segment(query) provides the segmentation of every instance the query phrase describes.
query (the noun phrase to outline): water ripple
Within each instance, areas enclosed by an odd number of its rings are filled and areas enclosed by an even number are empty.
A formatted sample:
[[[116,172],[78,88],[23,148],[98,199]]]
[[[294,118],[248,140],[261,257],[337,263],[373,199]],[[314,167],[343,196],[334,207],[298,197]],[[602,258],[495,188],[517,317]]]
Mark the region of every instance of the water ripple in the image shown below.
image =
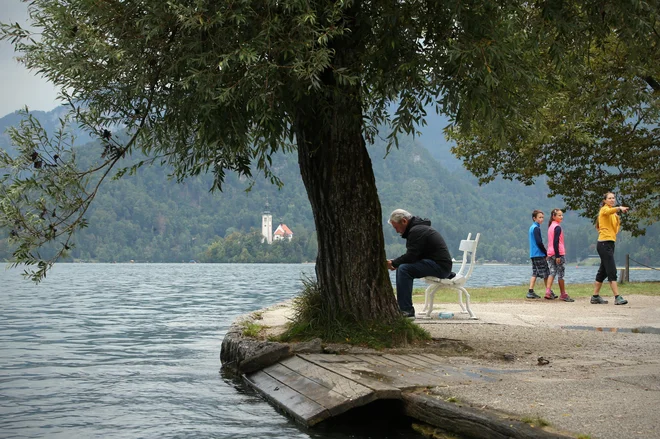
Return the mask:
[[[294,297],[302,287],[301,276],[314,277],[314,265],[262,264],[59,264],[38,287],[22,279],[17,269],[0,272],[0,438],[23,438],[277,438],[414,437],[409,433],[384,431],[355,434],[328,430],[306,430],[299,427],[250,390],[219,373],[219,356],[222,339],[235,317]],[[470,281],[472,285],[525,284],[529,279],[529,267],[480,267]],[[589,282],[595,274],[595,269],[576,271],[567,269],[567,282]],[[589,280],[569,278],[576,273]]]
[[[285,300],[299,292],[301,274],[313,275],[313,265],[265,265],[260,267],[224,264],[213,265],[173,264],[60,264],[38,287],[22,279],[19,270],[0,271],[2,294],[0,318],[0,438],[63,437],[199,438],[260,437],[266,438],[309,437],[306,433],[256,395],[241,393],[219,374],[219,355],[222,338],[236,316]]]

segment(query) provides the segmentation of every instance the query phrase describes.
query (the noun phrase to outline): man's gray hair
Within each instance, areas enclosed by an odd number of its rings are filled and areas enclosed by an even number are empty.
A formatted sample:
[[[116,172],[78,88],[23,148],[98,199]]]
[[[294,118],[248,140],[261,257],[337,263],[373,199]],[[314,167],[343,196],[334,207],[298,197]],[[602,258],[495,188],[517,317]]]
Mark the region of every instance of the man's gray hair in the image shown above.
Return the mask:
[[[388,221],[389,224],[395,223],[399,223],[404,219],[409,220],[411,219],[413,215],[407,211],[402,209],[397,209],[392,212]]]

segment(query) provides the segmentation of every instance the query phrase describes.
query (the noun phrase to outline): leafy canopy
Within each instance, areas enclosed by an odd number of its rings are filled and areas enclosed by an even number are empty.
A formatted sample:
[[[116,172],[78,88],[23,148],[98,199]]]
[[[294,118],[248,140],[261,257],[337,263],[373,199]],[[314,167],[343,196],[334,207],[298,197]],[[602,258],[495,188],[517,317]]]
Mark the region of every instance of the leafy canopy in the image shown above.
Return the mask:
[[[359,85],[359,93],[352,96],[363,110],[365,139],[372,141],[382,127],[391,147],[397,144],[397,134],[413,132],[423,121],[429,106],[452,117],[451,133],[459,142],[456,151],[471,171],[487,180],[498,173],[531,182],[536,175],[554,172],[566,155],[552,155],[555,138],[568,145],[579,141],[583,149],[571,147],[582,186],[597,189],[592,177],[580,168],[594,153],[594,147],[615,136],[617,141],[631,138],[625,130],[599,131],[600,116],[620,114],[627,120],[648,124],[657,113],[657,103],[628,82],[637,93],[627,97],[624,86],[632,76],[657,78],[652,60],[657,59],[657,0],[588,2],[549,0],[536,2],[473,0],[457,2],[404,1],[198,0],[30,0],[31,22],[42,31],[36,36],[15,24],[2,24],[0,38],[11,41],[27,66],[59,86],[73,124],[84,128],[104,144],[104,153],[84,170],[76,163],[66,122],[53,140],[31,119],[10,134],[19,151],[19,156],[0,155],[0,167],[9,171],[1,179],[0,226],[8,226],[19,245],[14,262],[39,265],[37,272],[26,272],[38,282],[56,258],[68,250],[72,233],[85,225],[84,214],[103,180],[135,171],[121,166],[126,157],[138,149],[153,162],[171,165],[177,181],[206,171],[214,174],[213,189],[220,189],[227,171],[251,177],[251,163],[275,184],[281,184],[271,167],[270,156],[277,151],[293,149],[295,117],[301,100],[327,86],[320,76],[330,71],[335,84]],[[352,35],[351,64],[335,66],[333,41]],[[619,188],[631,194],[647,193],[627,187],[657,174],[648,169],[631,176],[630,185]],[[39,255],[41,244],[55,241],[61,248],[53,255]],[[657,139],[646,136],[639,143],[657,150]],[[586,199],[576,199],[572,207],[588,207]],[[657,191],[647,204],[657,209]],[[598,176],[612,163],[603,161]],[[560,195],[567,184],[552,187]],[[645,110],[651,118],[638,119]],[[598,62],[609,67],[601,72]]]
[[[660,65],[656,62],[660,57],[659,2],[631,2],[575,5],[575,19],[569,20],[566,25],[582,25],[586,44],[566,71],[548,63],[544,70],[545,79],[540,90],[531,89],[531,96],[520,94],[524,111],[514,114],[504,133],[487,124],[475,124],[450,130],[457,144],[453,151],[482,182],[492,181],[498,174],[531,185],[538,176],[547,175],[551,196],[562,195],[569,209],[582,210],[585,217],[596,218],[604,193],[614,191],[620,204],[633,207],[630,213],[623,218],[623,227],[636,235],[645,233],[644,227],[655,222],[660,215],[660,113]],[[562,41],[552,37],[550,49]],[[629,8],[631,14],[619,11],[618,6]],[[594,23],[603,23],[598,28]]]

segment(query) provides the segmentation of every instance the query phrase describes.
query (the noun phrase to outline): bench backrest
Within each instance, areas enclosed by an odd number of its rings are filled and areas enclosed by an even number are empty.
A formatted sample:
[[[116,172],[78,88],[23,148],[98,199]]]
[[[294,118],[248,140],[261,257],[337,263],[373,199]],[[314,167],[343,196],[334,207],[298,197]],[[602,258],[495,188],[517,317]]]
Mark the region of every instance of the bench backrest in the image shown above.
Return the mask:
[[[471,237],[471,233],[468,235],[466,240],[462,240],[459,246],[459,250],[463,252],[463,256],[462,263],[461,267],[458,273],[459,276],[464,276],[467,280],[471,275],[472,271],[473,271],[476,259],[476,251],[481,233],[477,233],[474,240],[470,239]],[[468,263],[468,257],[469,259],[469,269],[466,270]]]

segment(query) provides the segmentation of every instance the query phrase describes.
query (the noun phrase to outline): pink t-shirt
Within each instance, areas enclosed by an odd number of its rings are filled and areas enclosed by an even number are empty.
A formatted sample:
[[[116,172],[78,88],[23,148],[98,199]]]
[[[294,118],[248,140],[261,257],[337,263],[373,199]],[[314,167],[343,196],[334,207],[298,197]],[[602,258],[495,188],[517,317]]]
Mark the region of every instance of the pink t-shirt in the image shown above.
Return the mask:
[[[554,242],[555,232],[556,228],[561,226],[557,221],[553,221],[550,226],[548,230],[548,251],[547,253],[548,257],[555,256]],[[559,236],[559,256],[565,256],[564,237],[563,229]]]

